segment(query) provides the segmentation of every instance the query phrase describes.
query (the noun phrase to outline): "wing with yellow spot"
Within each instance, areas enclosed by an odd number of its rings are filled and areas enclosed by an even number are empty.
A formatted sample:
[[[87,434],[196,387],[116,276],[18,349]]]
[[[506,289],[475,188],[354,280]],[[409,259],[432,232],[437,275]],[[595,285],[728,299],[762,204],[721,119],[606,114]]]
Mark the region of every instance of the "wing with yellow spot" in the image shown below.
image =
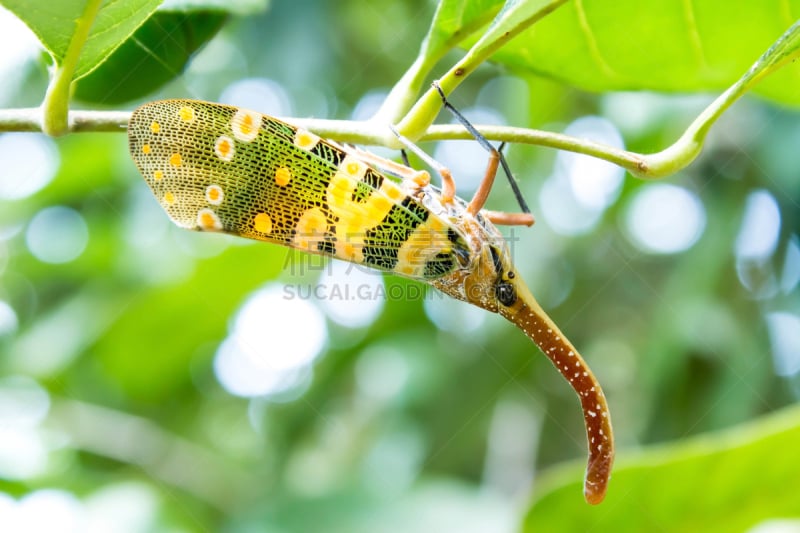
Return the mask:
[[[430,211],[418,199],[405,193],[398,184],[359,158],[309,132],[260,113],[214,103],[186,100],[165,100],[146,104],[134,111],[129,124],[129,147],[134,161],[163,208],[177,225],[185,228],[221,232],[281,244],[313,253],[329,255],[414,278],[427,279],[437,278],[457,268],[469,250],[458,228]]]

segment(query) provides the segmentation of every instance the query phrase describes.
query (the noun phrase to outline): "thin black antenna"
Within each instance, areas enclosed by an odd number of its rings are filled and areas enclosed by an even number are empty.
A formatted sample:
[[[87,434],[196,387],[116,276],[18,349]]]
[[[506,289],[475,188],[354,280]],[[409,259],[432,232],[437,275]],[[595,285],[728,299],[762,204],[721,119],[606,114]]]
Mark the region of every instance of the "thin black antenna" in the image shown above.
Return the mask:
[[[411,166],[405,149],[401,149],[401,152],[400,150],[402,160],[405,166],[410,168]],[[396,134],[398,132],[394,131],[395,135]]]
[[[447,99],[443,91],[437,81],[433,81],[433,85],[439,93],[443,102],[444,107],[448,109],[482,147],[491,153],[496,152],[499,157],[500,163],[507,177],[519,206],[524,213],[529,214],[532,213],[523,197],[517,182],[513,175],[502,151],[505,146],[505,142],[501,143],[499,149],[494,148],[490,142],[469,122],[467,118],[452,105]]]

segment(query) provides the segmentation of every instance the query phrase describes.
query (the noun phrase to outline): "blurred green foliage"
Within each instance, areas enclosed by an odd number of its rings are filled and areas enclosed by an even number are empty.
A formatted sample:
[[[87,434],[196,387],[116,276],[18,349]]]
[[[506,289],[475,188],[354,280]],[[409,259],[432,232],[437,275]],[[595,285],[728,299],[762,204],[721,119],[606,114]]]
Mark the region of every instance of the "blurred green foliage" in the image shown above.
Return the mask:
[[[545,308],[582,351],[605,388],[613,414],[621,456],[606,505],[589,510],[578,490],[585,447],[580,410],[570,388],[528,340],[497,316],[469,314],[464,303],[442,302],[442,313],[462,328],[437,328],[421,298],[388,298],[380,315],[367,327],[351,328],[329,321],[327,347],[315,362],[308,387],[287,395],[248,399],[227,393],[215,374],[214,357],[236,313],[251,292],[272,281],[299,287],[316,281],[313,263],[278,247],[185,232],[169,225],[130,160],[124,135],[82,134],[55,140],[59,169],[49,186],[22,200],[0,200],[0,298],[15,311],[15,327],[0,331],[1,390],[46,391],[50,409],[33,431],[43,451],[43,466],[15,476],[4,454],[0,490],[18,499],[44,488],[64,489],[90,509],[116,494],[138,516],[118,531],[504,531],[527,525],[545,528],[637,530],[640,526],[669,531],[700,523],[683,514],[687,494],[701,493],[695,513],[736,517],[723,525],[737,531],[774,518],[800,515],[794,501],[763,502],[759,492],[785,484],[799,473],[789,447],[800,423],[796,408],[781,417],[782,434],[770,422],[746,426],[740,440],[707,436],[700,454],[691,437],[757,419],[798,401],[798,373],[777,376],[767,317],[776,312],[800,314],[797,283],[800,183],[797,172],[798,112],[753,98],[738,103],[715,128],[705,152],[684,172],[667,180],[699,197],[706,217],[700,239],[685,251],[662,255],[646,252],[630,236],[629,210],[647,184],[627,176],[619,196],[586,231],[567,236],[554,231],[543,189],[561,164],[550,150],[512,146],[508,156],[539,221],[532,229],[514,230],[512,244],[519,269]],[[274,2],[266,13],[231,19],[179,77],[180,63],[155,62],[174,73],[174,79],[148,99],[191,96],[215,101],[236,80],[259,77],[276,81],[288,96],[287,114],[348,119],[369,92],[385,93],[414,60],[435,8],[431,2],[299,2]],[[702,97],[591,94],[521,72],[487,64],[458,89],[452,101],[464,110],[476,105],[497,112],[510,124],[559,131],[579,117],[598,114],[619,125],[628,149],[651,153],[668,145],[709,100]],[[31,250],[31,222],[49,206],[67,206],[81,214],[88,228],[88,245],[75,259],[59,264],[42,262]],[[749,200],[760,190],[778,206],[780,226],[774,251],[754,261],[735,252]],[[4,107],[23,105],[46,89],[40,65],[34,65]],[[491,209],[514,209],[513,198],[501,183],[492,194]],[[541,483],[543,470],[573,459],[576,463]],[[110,63],[96,71],[95,95],[102,95],[102,74],[121,67]],[[387,276],[384,283],[406,293],[415,283]],[[565,73],[581,63],[562,58]],[[138,65],[123,61],[135,80]],[[639,447],[659,445],[641,456]]]

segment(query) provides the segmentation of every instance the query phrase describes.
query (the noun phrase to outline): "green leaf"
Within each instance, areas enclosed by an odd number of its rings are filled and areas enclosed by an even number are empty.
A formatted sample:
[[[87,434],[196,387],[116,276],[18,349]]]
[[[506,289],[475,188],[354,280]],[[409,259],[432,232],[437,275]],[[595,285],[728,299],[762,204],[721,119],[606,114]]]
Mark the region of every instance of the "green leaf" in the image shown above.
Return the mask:
[[[460,40],[467,37],[481,26],[489,22],[499,10],[503,4],[503,0],[442,0],[438,7],[423,45],[422,56],[439,58],[441,54],[447,51]]]
[[[81,101],[108,105],[121,103],[141,97],[155,90],[180,75],[194,53],[217,33],[227,18],[223,11],[181,13],[159,10],[149,19],[97,69],[77,83],[74,96]]]
[[[537,21],[555,11],[564,4],[567,0],[507,0],[502,9],[475,45],[471,47],[466,57],[465,61],[471,56],[482,57],[493,52],[503,46],[514,36],[523,31]]]
[[[685,2],[681,0],[655,0],[644,3],[634,0],[623,0],[613,3],[588,0],[567,3],[505,46],[491,58],[516,69],[537,73],[590,91],[631,90],[684,91],[723,90],[735,82],[800,16],[800,0],[752,2],[748,0],[710,0],[702,2]],[[800,93],[795,89],[800,83],[800,64],[784,68],[758,86],[757,93],[783,103],[800,103]]]
[[[77,79],[89,73],[101,63],[153,13],[162,0],[106,0],[101,7],[92,25],[77,62],[73,79]],[[25,23],[37,36],[58,67],[62,64],[75,34],[79,19],[83,16],[88,0],[0,0],[0,4],[4,5]]]
[[[535,498],[525,520],[524,531],[743,531],[770,518],[800,515],[800,500],[794,488],[800,475],[800,464],[797,460],[797,444],[800,440],[800,407],[795,406],[775,415],[736,429],[696,438],[679,444],[659,447],[630,458],[623,457],[615,469],[605,502],[596,508],[585,505],[581,496],[580,472],[577,468],[555,472],[548,479],[542,478],[543,488]],[[567,473],[572,481],[564,484]]]

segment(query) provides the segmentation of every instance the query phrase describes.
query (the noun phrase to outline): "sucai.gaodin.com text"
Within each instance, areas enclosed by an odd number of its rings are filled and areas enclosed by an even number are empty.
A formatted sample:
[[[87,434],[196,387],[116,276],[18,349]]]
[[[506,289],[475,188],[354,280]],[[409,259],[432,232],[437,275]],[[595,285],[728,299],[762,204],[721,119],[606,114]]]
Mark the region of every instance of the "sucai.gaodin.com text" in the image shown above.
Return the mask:
[[[420,284],[393,284],[385,285],[381,283],[365,283],[361,284],[343,283],[317,283],[315,284],[288,284],[283,286],[283,298],[287,300],[299,299],[304,300],[327,300],[331,301],[382,300],[411,301],[444,299],[448,297],[438,291]]]

